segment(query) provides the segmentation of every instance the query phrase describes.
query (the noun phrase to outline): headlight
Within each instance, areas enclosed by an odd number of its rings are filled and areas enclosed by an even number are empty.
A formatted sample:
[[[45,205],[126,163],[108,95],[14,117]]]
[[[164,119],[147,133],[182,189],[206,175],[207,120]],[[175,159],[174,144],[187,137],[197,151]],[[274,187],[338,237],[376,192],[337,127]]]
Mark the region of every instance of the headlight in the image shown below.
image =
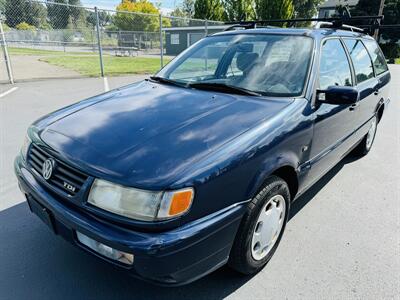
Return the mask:
[[[26,135],[22,146],[21,149],[21,154],[25,161],[27,158],[27,157],[29,149],[31,142],[31,141],[27,135]]]
[[[93,184],[88,198],[88,202],[93,205],[100,208],[113,213],[134,219],[147,221],[151,221],[167,219],[181,215],[188,211],[193,200],[194,192],[192,188],[187,188],[175,191],[161,192],[146,191],[134,188],[130,188],[108,182],[100,179],[96,179]]]

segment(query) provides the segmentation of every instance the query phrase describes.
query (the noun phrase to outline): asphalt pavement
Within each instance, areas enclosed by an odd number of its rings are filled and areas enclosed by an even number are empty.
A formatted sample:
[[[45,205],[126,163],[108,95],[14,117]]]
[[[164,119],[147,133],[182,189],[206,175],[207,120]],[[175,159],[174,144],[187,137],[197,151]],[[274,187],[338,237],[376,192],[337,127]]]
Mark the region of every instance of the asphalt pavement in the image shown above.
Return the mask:
[[[57,236],[53,235],[39,219],[30,213],[29,209],[17,187],[12,168],[12,162],[19,149],[28,125],[43,114],[103,91],[102,79],[83,79],[53,80],[19,83],[16,90],[0,99],[0,299],[201,299],[396,299],[400,299],[400,156],[400,66],[391,66],[392,76],[391,103],[379,125],[376,139],[372,151],[365,157],[357,160],[346,158],[334,168],[292,206],[291,218],[279,248],[270,262],[260,273],[251,277],[243,277],[224,267],[204,278],[187,286],[172,288],[157,287],[130,277],[114,267],[72,246]],[[140,79],[139,77],[118,77],[109,79],[111,88]],[[0,94],[12,87],[0,85]]]

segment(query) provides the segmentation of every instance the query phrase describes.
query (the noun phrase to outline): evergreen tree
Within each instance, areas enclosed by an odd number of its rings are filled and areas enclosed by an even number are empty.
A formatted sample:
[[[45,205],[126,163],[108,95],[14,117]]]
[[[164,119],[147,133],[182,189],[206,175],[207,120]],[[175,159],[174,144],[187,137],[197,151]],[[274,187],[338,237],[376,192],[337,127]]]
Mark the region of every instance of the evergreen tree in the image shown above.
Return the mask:
[[[223,5],[221,0],[196,0],[194,4],[194,18],[199,19],[205,19],[217,21],[221,21],[224,20],[224,10]]]
[[[293,17],[294,11],[294,6],[292,0],[255,0],[255,15],[258,20],[279,19],[288,19]]]
[[[81,27],[85,25],[86,14],[84,9],[80,7],[74,7],[81,5],[80,0],[55,0],[51,2],[63,4],[69,4],[75,6],[59,5],[55,4],[47,3],[48,16],[50,21],[51,26],[56,29],[75,28]]]
[[[225,17],[228,21],[245,20],[250,20],[254,17],[253,4],[253,0],[225,0],[224,3],[225,13]]]
[[[14,28],[21,23],[25,23],[38,28],[44,26],[46,23],[47,12],[45,6],[39,3],[26,0],[6,0],[4,4],[4,12],[6,19],[6,24],[10,27]]]
[[[184,0],[182,4],[182,8],[183,12],[188,16],[186,17],[192,18],[194,15],[194,6],[195,0]]]

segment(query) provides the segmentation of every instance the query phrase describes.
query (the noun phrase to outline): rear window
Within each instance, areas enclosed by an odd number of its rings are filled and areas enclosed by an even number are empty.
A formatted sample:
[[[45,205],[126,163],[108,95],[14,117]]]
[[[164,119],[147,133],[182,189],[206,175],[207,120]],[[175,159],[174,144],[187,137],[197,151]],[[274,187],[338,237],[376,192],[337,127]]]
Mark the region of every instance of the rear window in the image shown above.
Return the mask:
[[[375,73],[378,75],[383,73],[388,70],[388,68],[383,54],[376,42],[372,40],[364,40],[363,42],[365,45],[372,59],[375,70]]]
[[[363,44],[360,40],[350,39],[344,39],[347,48],[350,54],[354,67],[356,75],[357,83],[360,83],[374,77],[373,66],[369,55],[366,49]]]

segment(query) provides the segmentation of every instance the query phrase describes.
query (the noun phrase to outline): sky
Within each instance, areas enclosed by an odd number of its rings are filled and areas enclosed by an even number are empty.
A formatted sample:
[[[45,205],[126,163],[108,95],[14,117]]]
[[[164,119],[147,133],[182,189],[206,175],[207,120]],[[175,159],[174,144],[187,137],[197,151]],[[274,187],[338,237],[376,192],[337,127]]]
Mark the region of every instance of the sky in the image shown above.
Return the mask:
[[[97,6],[98,8],[113,9],[122,1],[120,0],[100,0],[96,1],[92,0],[81,0],[81,3],[85,6],[92,7]],[[154,4],[160,4],[162,12],[166,13],[171,11],[175,8],[173,7],[181,4],[182,0],[148,0]]]

